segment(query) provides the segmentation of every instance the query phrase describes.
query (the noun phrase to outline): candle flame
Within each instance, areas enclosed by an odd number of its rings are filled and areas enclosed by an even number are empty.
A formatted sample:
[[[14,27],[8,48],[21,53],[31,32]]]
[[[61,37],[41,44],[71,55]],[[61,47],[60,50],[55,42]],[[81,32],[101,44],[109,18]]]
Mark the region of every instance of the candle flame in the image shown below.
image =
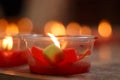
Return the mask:
[[[2,48],[4,49],[11,50],[13,46],[13,40],[11,36],[7,36],[3,39],[2,44]]]
[[[52,34],[48,33],[48,37],[49,35],[52,41],[53,41],[56,46],[60,48],[60,44],[57,38]]]

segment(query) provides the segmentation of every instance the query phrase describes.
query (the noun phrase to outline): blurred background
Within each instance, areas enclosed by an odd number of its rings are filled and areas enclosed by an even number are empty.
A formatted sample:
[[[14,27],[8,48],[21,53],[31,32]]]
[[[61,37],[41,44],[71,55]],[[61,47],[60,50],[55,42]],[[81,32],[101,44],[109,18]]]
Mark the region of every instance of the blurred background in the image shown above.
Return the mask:
[[[120,9],[119,11],[120,5],[119,6],[120,1],[118,0],[98,0],[100,1],[94,0],[0,0],[0,32],[3,33],[12,33],[10,32],[16,31],[16,28],[15,29],[12,27],[16,27],[18,28],[17,32],[15,32],[16,34],[19,33],[40,33],[45,34],[49,32],[54,33],[57,35],[69,34],[85,34],[90,35],[92,34],[97,36],[102,33],[99,32],[104,29],[105,30],[101,32],[104,34],[104,32],[109,34],[107,35],[110,36],[111,36],[111,34],[115,33],[114,29],[119,28],[120,22]],[[104,26],[108,26],[108,28],[103,27],[101,30],[101,26],[99,30],[98,29],[102,21]],[[61,28],[53,29],[55,30],[50,30],[50,26],[56,26]],[[57,33],[56,32],[54,32],[58,29],[62,32]],[[64,26],[64,29],[68,29],[67,30],[63,30],[63,28]],[[81,28],[79,31],[78,27]],[[71,28],[72,25],[74,28]],[[9,25],[10,30],[8,28]],[[11,26],[12,26],[11,29],[10,26]],[[76,29],[73,29],[75,28],[76,26]]]

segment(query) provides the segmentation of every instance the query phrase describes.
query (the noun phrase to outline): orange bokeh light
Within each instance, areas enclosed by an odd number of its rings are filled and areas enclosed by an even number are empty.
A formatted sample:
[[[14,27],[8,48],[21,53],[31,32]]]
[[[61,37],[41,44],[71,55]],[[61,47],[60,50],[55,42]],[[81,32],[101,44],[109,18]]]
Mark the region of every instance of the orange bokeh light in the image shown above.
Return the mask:
[[[68,24],[66,30],[67,35],[78,35],[82,32],[80,32],[81,27],[79,23],[75,22],[72,22]]]
[[[61,35],[65,35],[66,33],[64,25],[62,23],[55,21],[50,21],[47,23],[46,24],[44,28],[44,30],[45,34],[50,33],[54,34],[56,36]]]
[[[32,21],[28,18],[23,18],[19,20],[17,26],[18,24],[19,32],[23,34],[32,32],[33,26],[33,25]]]
[[[98,32],[100,35],[101,36],[105,38],[109,38],[112,34],[112,27],[109,22],[104,20],[105,21],[101,21],[98,27]]]
[[[92,31],[89,26],[83,25],[85,26],[82,26],[80,33],[81,31],[81,35],[91,35],[92,33]]]
[[[5,32],[8,25],[8,23],[6,19],[0,19],[0,33],[4,33]]]
[[[7,27],[6,32],[7,35],[15,35],[19,33],[19,32],[18,28],[16,24],[12,23],[13,24],[9,24]]]

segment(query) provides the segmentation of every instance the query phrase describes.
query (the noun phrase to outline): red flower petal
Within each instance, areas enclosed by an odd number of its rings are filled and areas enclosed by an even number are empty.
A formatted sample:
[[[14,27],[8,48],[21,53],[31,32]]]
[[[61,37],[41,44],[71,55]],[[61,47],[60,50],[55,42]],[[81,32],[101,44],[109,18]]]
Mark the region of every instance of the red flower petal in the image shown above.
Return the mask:
[[[71,63],[77,61],[77,54],[74,48],[70,48],[68,49],[64,49],[63,51],[65,58],[66,61]]]
[[[33,56],[36,61],[37,62],[42,65],[48,65],[48,63],[45,59],[43,53],[43,49],[36,47],[33,46],[31,49],[32,56]]]
[[[69,64],[70,64],[77,61],[78,57],[76,52],[74,48],[67,48],[69,49],[65,49],[63,50],[64,56],[64,60],[60,63],[57,65],[62,66]]]

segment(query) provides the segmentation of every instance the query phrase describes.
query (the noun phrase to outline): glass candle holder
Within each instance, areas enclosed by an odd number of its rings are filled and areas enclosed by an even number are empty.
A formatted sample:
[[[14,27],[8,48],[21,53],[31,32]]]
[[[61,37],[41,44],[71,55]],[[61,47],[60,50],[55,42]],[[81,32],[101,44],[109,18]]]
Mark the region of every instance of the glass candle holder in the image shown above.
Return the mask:
[[[0,36],[0,67],[11,67],[18,66],[22,65],[27,64],[26,53],[27,52],[25,46],[24,42],[19,35],[14,36],[8,35],[6,35],[2,36],[4,35]]]
[[[27,57],[28,55],[28,62],[30,69],[31,72],[40,74],[51,75],[66,75],[77,74],[87,72],[90,70],[90,56],[92,52],[95,39],[95,37],[93,36],[57,36],[53,37],[45,36],[34,34],[32,35],[24,36],[25,44],[26,42],[26,47],[28,50]],[[57,43],[53,40],[57,40],[58,43]]]

